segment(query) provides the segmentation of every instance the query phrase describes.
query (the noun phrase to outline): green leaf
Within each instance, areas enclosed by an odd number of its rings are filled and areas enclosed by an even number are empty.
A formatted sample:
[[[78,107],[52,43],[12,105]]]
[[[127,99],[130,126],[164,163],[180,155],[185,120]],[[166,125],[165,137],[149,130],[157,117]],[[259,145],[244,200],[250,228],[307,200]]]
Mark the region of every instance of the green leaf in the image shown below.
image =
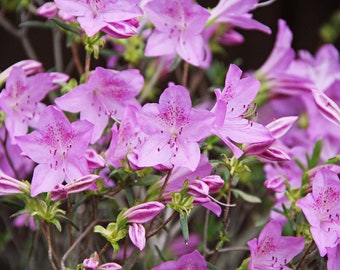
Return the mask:
[[[253,195],[248,194],[240,190],[236,189],[232,189],[233,194],[237,197],[239,196],[240,197],[246,201],[252,203],[260,203],[262,202],[261,199]]]
[[[184,212],[184,214],[180,215],[180,224],[181,228],[185,243],[185,245],[188,245],[189,237],[188,220],[188,214],[187,216]]]
[[[245,259],[244,259],[240,267],[239,267],[235,270],[248,270],[249,268],[250,257]]]
[[[313,150],[312,156],[309,160],[309,158],[307,158],[308,164],[308,166],[310,169],[315,167],[317,166],[319,162],[322,149],[322,141],[321,139],[317,141]]]
[[[218,270],[218,268],[209,262],[207,262],[207,265],[210,270]]]
[[[172,62],[170,68],[170,72],[174,71],[181,62],[183,60],[178,56],[176,56]]]
[[[69,31],[78,35],[79,35],[79,33],[75,28],[59,19],[54,18],[50,19],[58,25],[58,26],[67,31]]]

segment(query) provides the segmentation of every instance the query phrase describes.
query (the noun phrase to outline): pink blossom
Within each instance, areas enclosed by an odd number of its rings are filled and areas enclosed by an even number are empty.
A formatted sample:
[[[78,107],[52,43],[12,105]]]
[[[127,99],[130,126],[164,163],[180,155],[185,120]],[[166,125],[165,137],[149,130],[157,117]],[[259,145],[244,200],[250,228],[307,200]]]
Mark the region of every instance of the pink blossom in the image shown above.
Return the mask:
[[[65,179],[68,184],[82,176],[87,175],[89,171],[86,160],[84,156],[92,134],[93,125],[86,121],[77,121],[71,124],[64,114],[60,110],[53,106],[49,106],[43,111],[44,117],[39,118],[38,129],[27,135],[15,137],[19,146],[25,154],[38,164],[34,170],[31,189],[32,197],[42,192],[47,192],[52,190],[56,185],[61,184]]]
[[[196,250],[195,250],[191,253],[183,255],[176,261],[168,261],[159,265],[156,267],[152,268],[152,270],[170,270],[179,269],[177,270],[191,269],[208,270],[207,263],[203,256]]]
[[[116,1],[110,0],[100,0],[102,1],[92,0],[87,1],[81,0],[55,0],[57,7],[62,11],[72,16],[76,17],[80,25],[85,31],[88,36],[92,36],[94,35],[104,28],[108,26],[112,23],[115,23],[135,18],[142,15],[142,11],[138,6],[133,0],[120,0]]]
[[[291,269],[286,266],[291,260],[303,250],[305,244],[305,240],[301,237],[281,236],[281,230],[282,232],[281,224],[275,220],[271,220],[263,229],[258,237],[248,241],[248,245],[250,249],[251,257],[249,265],[249,270],[256,270]]]
[[[183,59],[193,65],[198,66],[204,63],[205,53],[204,43],[202,33],[209,15],[208,11],[204,8],[190,0],[175,0],[171,1],[163,0],[152,0],[145,5],[144,9],[149,20],[155,25],[155,29],[147,41],[145,52],[145,56],[158,56],[169,55],[174,56],[177,54]]]
[[[225,79],[225,86],[223,90],[215,89],[217,101],[215,107],[211,110],[215,113],[216,117],[212,132],[222,139],[225,144],[233,151],[234,154],[238,159],[244,152],[236,146],[235,143],[256,143],[271,142],[273,138],[268,129],[262,125],[245,118],[249,109],[251,112],[251,106],[250,104],[256,96],[260,85],[258,80],[251,77],[241,78],[242,72],[236,65],[231,64]]]
[[[324,256],[327,252],[327,248],[334,248],[339,243],[340,237],[340,182],[337,174],[327,169],[323,169],[318,171],[312,181],[312,193],[307,194],[305,197],[297,201],[296,205],[301,208],[311,226],[310,229],[313,238],[319,250],[321,256]]]
[[[90,77],[87,83],[79,85],[68,93],[60,97],[55,100],[56,104],[63,110],[73,112],[80,112],[80,118],[83,120],[87,120],[94,124],[94,131],[91,141],[92,143],[98,140],[101,136],[110,118],[113,118],[121,120],[126,106],[131,105],[136,107],[140,106],[135,97],[141,90],[144,83],[144,79],[138,70],[130,70],[116,71],[97,67]]]
[[[40,115],[42,111],[46,106],[40,102],[46,95],[47,93],[55,88],[52,83],[52,79],[49,73],[41,73],[28,77],[26,75],[23,69],[19,67],[13,67],[7,80],[6,84],[6,88],[1,91],[0,96],[0,108],[6,113],[5,124],[6,128],[8,131],[12,144],[16,143],[15,136],[27,134],[28,127],[36,127]]]
[[[98,265],[100,265],[98,264],[100,263],[93,258],[92,257],[84,259],[83,263],[84,269],[85,270],[96,270]]]
[[[217,6],[212,9],[211,14],[209,21],[220,23],[227,23],[229,26],[242,28],[243,29],[253,29],[262,31],[268,34],[272,33],[271,32],[270,27],[266,26],[252,18],[252,14],[249,13],[249,11],[253,10],[258,2],[258,0],[220,0],[217,5]]]

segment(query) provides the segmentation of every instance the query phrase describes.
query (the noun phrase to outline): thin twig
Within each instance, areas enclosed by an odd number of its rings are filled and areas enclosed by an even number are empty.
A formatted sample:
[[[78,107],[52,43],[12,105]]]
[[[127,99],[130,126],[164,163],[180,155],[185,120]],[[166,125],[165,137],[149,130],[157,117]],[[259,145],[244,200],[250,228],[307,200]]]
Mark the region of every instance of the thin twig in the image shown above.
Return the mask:
[[[124,270],[128,270],[132,269],[132,268],[135,264],[135,263],[137,260],[141,252],[141,251],[135,248],[134,249],[133,251],[129,257],[129,258],[123,266],[122,269]]]
[[[174,217],[177,212],[175,211],[173,211],[173,212],[165,222],[152,232],[147,235],[146,234],[146,238],[149,238],[155,235],[167,225]]]
[[[3,12],[4,11],[0,11],[0,24],[7,32],[13,36],[18,39],[20,39],[19,31],[15,28],[5,16]]]
[[[80,61],[78,46],[77,44],[73,42],[71,45],[71,49],[74,63],[76,67],[79,74],[80,75],[81,75],[85,72],[84,71],[81,60]]]
[[[48,248],[48,257],[52,267],[53,267],[54,270],[56,270],[60,269],[57,264],[57,257],[54,251],[53,246],[51,239],[51,236],[50,223],[44,223],[42,227],[44,227],[43,231],[47,242]]]
[[[249,251],[249,248],[247,247],[225,247],[227,248],[222,248],[217,251],[219,253],[234,251]],[[207,253],[209,255],[214,254],[215,252],[215,250],[208,250]]]
[[[144,88],[139,97],[138,100],[141,103],[143,103],[148,96],[151,91],[158,80],[161,74],[165,64],[165,60],[164,59],[160,59],[157,67],[155,73],[154,73],[146,87]]]
[[[61,266],[63,270],[66,269],[65,266],[65,262],[67,258],[72,251],[81,241],[92,229],[95,225],[101,222],[105,222],[103,221],[92,221],[87,227],[81,234],[69,249],[66,251],[61,260]]]
[[[296,267],[296,270],[299,270],[302,265],[302,264],[306,258],[312,248],[314,244],[314,241],[311,241],[305,253],[301,259]]]
[[[61,43],[62,39],[62,33],[58,29],[54,28],[52,33],[53,35],[54,60],[55,64],[55,68],[57,72],[62,72],[63,70],[63,55]]]
[[[91,54],[87,52],[86,54],[85,61],[85,81],[86,83],[89,77],[90,70],[91,58]]]
[[[188,86],[187,85],[188,78],[189,68],[189,63],[185,61],[184,60],[184,65],[183,69],[182,80],[181,82],[184,87]]]

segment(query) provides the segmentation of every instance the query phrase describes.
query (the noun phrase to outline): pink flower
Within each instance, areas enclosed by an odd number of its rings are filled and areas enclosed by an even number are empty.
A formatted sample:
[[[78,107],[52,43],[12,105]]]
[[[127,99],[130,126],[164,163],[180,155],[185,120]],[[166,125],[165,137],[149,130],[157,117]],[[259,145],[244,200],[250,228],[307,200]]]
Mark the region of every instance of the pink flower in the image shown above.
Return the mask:
[[[296,205],[301,208],[311,226],[310,229],[313,238],[319,250],[321,256],[324,256],[327,252],[327,248],[334,248],[339,243],[340,237],[340,182],[337,174],[327,169],[321,169],[316,173],[312,183],[312,193],[307,194],[305,197],[297,201]]]
[[[158,56],[169,55],[174,56],[177,54],[183,59],[193,65],[200,66],[205,60],[204,42],[201,34],[204,28],[209,15],[208,11],[199,5],[190,0],[175,0],[171,1],[163,0],[152,0],[145,5],[144,9],[148,18],[155,25],[155,29],[147,41],[145,52],[145,56]]]
[[[171,168],[174,166],[185,166],[191,170],[195,170],[199,162],[200,156],[200,150],[198,142],[210,134],[210,128],[214,116],[211,112],[192,108],[189,92],[183,86],[177,85],[170,85],[162,94],[159,100],[159,104],[145,104],[137,117],[139,124],[143,132],[147,135],[145,143],[140,146],[136,151],[138,156],[135,164],[139,167],[143,167],[161,165],[166,168]]]
[[[111,130],[112,132],[112,137],[110,145],[106,153],[106,159],[107,163],[116,167],[122,167],[121,161],[127,158],[133,167],[136,157],[136,151],[145,141],[146,135],[142,132],[137,120],[137,108],[128,105],[125,109],[123,117],[118,129],[117,123],[114,124]]]
[[[141,90],[144,83],[144,79],[138,70],[131,70],[115,71],[98,67],[97,67],[90,77],[87,83],[78,86],[63,96],[56,99],[55,102],[61,109],[75,113],[76,112],[80,112],[80,118],[83,120],[87,120],[94,124],[94,130],[91,142],[93,143],[99,139],[109,120],[109,118],[113,118],[121,120],[123,116],[126,105],[140,106],[135,98]]]
[[[208,270],[207,263],[203,256],[196,250],[195,249],[192,253],[186,254],[182,256],[176,261],[168,261],[159,265],[156,267],[152,268],[152,270],[172,270],[176,269],[181,270],[187,269]]]
[[[337,270],[340,264],[340,247],[339,243],[336,247],[332,248],[327,248],[327,270]]]
[[[234,27],[238,27],[244,29],[253,29],[262,31],[268,34],[272,33],[271,32],[270,28],[257,21],[252,18],[252,14],[249,13],[249,11],[253,10],[258,2],[258,0],[220,0],[215,8],[212,9],[211,14],[209,20],[214,22],[221,23],[221,22],[226,23],[230,26]]]
[[[27,135],[15,137],[19,146],[25,154],[38,164],[34,170],[31,189],[32,197],[42,192],[47,192],[52,190],[56,185],[60,184],[65,180],[69,183],[83,176],[88,174],[89,171],[85,157],[86,150],[92,135],[93,125],[86,121],[77,121],[71,124],[66,117],[60,110],[53,106],[48,106],[43,112],[44,117],[39,118],[38,129]]]
[[[278,221],[272,220],[263,228],[258,238],[257,237],[247,242],[250,249],[251,257],[249,265],[249,270],[256,270],[291,269],[286,266],[291,260],[303,250],[305,244],[305,240],[300,237],[285,236],[281,236],[281,232],[282,230],[281,225]]]
[[[90,0],[86,1],[82,0],[55,0],[57,7],[62,11],[72,16],[77,17],[77,20],[88,36],[92,36],[94,35],[104,28],[108,26],[112,23],[115,23],[135,18],[142,15],[142,11],[138,6],[133,0],[120,0],[116,1],[112,0]]]
[[[225,86],[223,90],[215,89],[217,101],[215,106],[211,111],[215,113],[216,117],[212,132],[222,139],[227,146],[233,151],[234,154],[238,159],[244,152],[236,146],[235,143],[268,143],[273,141],[273,138],[268,129],[260,124],[249,120],[245,118],[249,110],[252,110],[250,103],[253,101],[257,94],[259,86],[260,86],[259,81],[251,77],[241,78],[242,72],[236,65],[231,64],[225,79]]]
[[[6,128],[8,131],[12,144],[15,144],[15,136],[26,134],[29,126],[32,127],[36,127],[40,115],[45,106],[44,104],[40,102],[46,95],[49,91],[53,90],[52,77],[47,73],[41,73],[28,77],[26,75],[22,68],[14,66],[11,70],[10,74],[6,82],[6,88],[1,91],[0,96],[0,107],[6,113],[5,124]]]

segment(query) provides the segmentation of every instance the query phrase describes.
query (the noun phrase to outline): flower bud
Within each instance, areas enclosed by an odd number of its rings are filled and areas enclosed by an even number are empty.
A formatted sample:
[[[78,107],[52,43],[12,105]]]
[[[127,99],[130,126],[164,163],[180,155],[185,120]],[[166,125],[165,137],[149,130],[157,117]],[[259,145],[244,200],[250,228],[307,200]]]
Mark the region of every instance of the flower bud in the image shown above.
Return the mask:
[[[146,241],[145,234],[145,229],[143,225],[137,223],[133,223],[133,224],[129,226],[129,236],[132,242],[139,250],[143,250],[145,246]]]
[[[161,212],[165,207],[162,203],[158,202],[154,201],[156,202],[150,202],[144,203],[134,206],[130,208],[124,213],[124,217],[127,218],[129,223],[145,223],[150,221],[151,220]]]
[[[37,9],[37,14],[43,17],[48,19],[53,17],[58,13],[58,9],[55,3],[53,2],[47,2],[41,6]]]

